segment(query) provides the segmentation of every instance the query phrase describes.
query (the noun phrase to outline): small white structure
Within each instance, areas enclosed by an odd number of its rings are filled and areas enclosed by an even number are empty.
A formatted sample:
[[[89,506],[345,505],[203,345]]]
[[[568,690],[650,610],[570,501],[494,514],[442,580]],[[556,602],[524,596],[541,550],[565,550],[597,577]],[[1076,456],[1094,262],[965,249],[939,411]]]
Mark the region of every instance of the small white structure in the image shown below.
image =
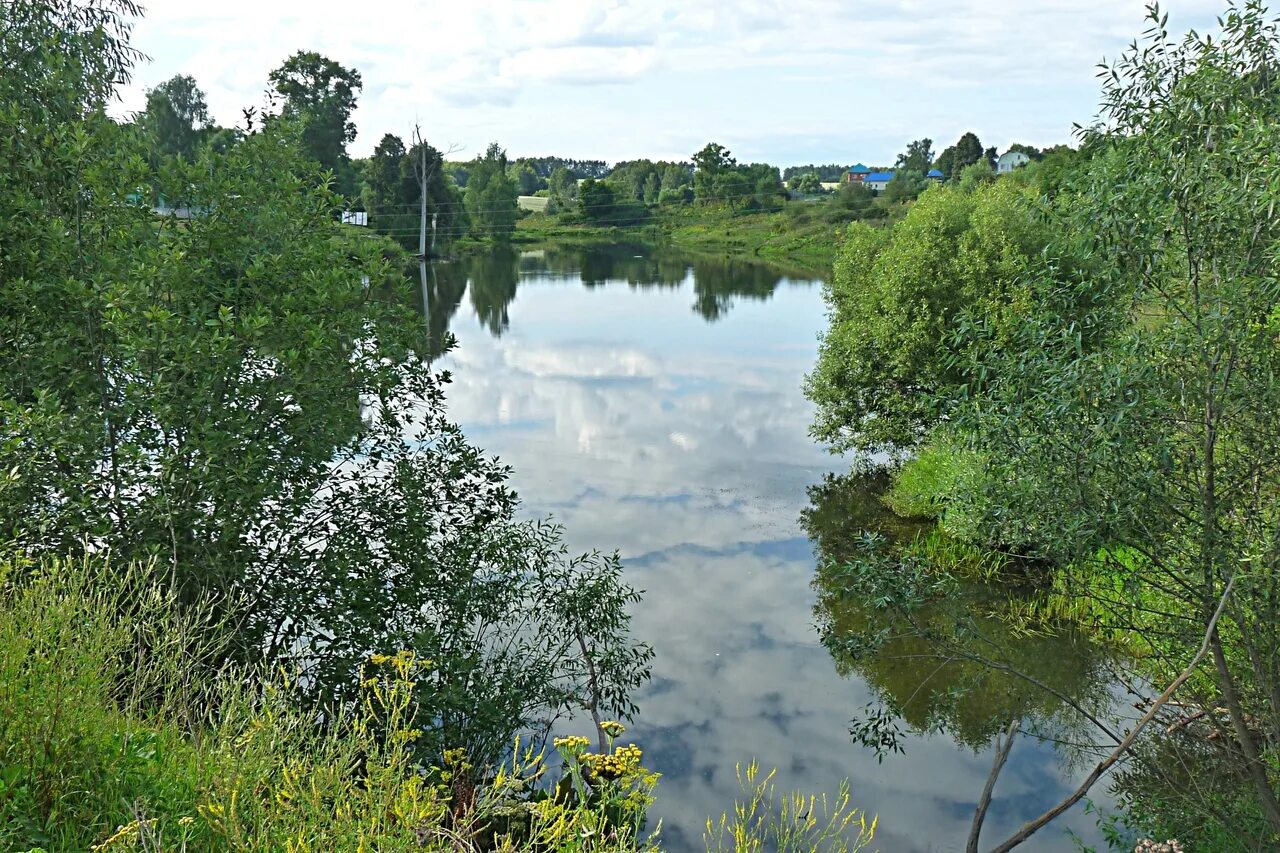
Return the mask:
[[[368,213],[365,211],[343,211],[341,214],[341,220],[342,224],[354,225],[364,227],[368,227]]]
[[[999,157],[997,164],[997,174],[1003,174],[1011,172],[1018,168],[1025,166],[1029,163],[1031,158],[1025,153],[1013,151],[1009,151]]]

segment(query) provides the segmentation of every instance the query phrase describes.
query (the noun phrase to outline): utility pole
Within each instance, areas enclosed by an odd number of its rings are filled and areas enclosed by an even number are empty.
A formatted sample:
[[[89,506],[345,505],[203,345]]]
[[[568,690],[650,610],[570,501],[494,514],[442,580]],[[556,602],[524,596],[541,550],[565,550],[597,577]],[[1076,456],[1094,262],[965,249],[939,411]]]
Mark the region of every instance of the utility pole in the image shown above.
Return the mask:
[[[427,253],[426,238],[427,198],[427,185],[426,162],[427,152],[425,144],[421,144],[421,136],[415,126],[415,138],[419,142],[420,156],[420,165],[417,171],[421,188],[419,257],[425,258]],[[432,247],[434,250],[434,226]]]
[[[459,145],[451,145],[445,152],[437,152],[433,162],[428,167],[428,154],[429,148],[422,136],[419,125],[415,124],[413,135],[413,143],[419,150],[419,158],[414,164],[415,175],[420,184],[420,225],[418,258],[425,260],[428,256],[427,233],[427,216],[428,186],[437,164],[443,164],[444,158],[461,149]],[[430,248],[431,254],[435,252],[438,212],[433,212],[431,218],[431,239]]]

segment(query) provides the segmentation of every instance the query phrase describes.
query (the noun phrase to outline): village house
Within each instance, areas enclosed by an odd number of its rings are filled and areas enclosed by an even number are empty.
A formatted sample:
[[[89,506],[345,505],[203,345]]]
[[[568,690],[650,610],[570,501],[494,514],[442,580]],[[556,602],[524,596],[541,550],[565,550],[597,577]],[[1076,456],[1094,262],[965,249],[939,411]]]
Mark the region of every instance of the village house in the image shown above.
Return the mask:
[[[873,170],[860,163],[850,168],[844,175],[843,180],[844,183],[860,183],[864,181],[867,175],[871,174]]]
[[[998,174],[1003,174],[1011,172],[1018,168],[1025,166],[1029,163],[1031,158],[1025,153],[1014,151],[1009,151],[998,158],[996,170]]]
[[[882,172],[870,172],[864,175],[861,181],[863,185],[878,192],[886,189],[889,183],[896,175],[896,171],[886,171]],[[941,182],[946,177],[939,169],[932,169],[925,175],[930,181]]]

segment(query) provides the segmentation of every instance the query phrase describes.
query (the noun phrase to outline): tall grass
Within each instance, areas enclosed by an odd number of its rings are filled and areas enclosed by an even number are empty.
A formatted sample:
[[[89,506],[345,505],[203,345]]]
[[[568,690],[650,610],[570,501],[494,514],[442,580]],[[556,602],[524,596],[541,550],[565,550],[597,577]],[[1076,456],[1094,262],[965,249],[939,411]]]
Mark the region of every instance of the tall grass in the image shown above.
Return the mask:
[[[182,607],[149,582],[148,568],[118,568],[99,558],[31,564],[0,560],[0,851],[285,851],[291,853],[330,851],[634,851],[659,849],[656,834],[646,834],[645,822],[658,776],[642,766],[638,747],[613,743],[624,730],[617,723],[603,723],[610,750],[594,755],[582,736],[557,740],[562,779],[547,783],[548,763],[541,751],[516,746],[503,766],[475,769],[461,750],[449,750],[437,767],[417,760],[413,681],[431,666],[407,651],[369,658],[358,706],[331,715],[328,727],[298,703],[286,676],[225,668],[216,663],[230,627],[217,621],[215,607]],[[841,791],[829,822],[819,827],[806,816],[819,814],[810,802],[799,825],[800,801],[782,800],[782,824],[763,819],[774,804],[768,776],[752,798],[748,821],[731,824],[714,849],[757,850],[779,826],[792,838],[835,839],[834,830],[853,829],[855,837],[869,841],[871,831]]]

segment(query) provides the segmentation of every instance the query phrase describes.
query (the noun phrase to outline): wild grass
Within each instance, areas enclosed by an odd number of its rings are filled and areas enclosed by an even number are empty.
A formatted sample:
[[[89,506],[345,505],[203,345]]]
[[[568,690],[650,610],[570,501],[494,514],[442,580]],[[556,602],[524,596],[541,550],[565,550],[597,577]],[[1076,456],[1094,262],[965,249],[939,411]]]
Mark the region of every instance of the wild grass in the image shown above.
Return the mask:
[[[733,812],[722,814],[718,821],[707,820],[704,839],[708,851],[742,853],[828,851],[832,853],[855,853],[868,847],[873,840],[877,821],[852,805],[848,782],[843,783],[834,798],[779,790],[775,770],[764,773],[756,762],[736,768],[742,798],[735,805]]]
[[[0,849],[8,851],[287,851],[565,851],[589,853],[659,850],[659,836],[645,825],[658,777],[643,765],[640,748],[618,742],[623,726],[604,722],[608,749],[593,754],[583,736],[557,740],[560,779],[550,783],[546,755],[518,742],[500,767],[474,768],[463,750],[449,750],[437,761],[426,761],[413,746],[421,735],[412,685],[431,665],[408,651],[370,656],[357,705],[327,714],[328,724],[299,704],[287,676],[219,665],[230,626],[219,621],[217,605],[183,607],[153,584],[147,567],[117,567],[100,558],[31,564],[12,558],[0,561]],[[753,794],[743,820],[722,824],[739,850],[773,849],[768,838],[836,838],[830,832],[856,827],[856,838],[870,839],[875,826],[849,807],[847,788],[838,795],[827,823],[814,823],[816,799],[801,813],[801,800],[775,798],[770,775]],[[754,764],[746,779],[758,781]]]

